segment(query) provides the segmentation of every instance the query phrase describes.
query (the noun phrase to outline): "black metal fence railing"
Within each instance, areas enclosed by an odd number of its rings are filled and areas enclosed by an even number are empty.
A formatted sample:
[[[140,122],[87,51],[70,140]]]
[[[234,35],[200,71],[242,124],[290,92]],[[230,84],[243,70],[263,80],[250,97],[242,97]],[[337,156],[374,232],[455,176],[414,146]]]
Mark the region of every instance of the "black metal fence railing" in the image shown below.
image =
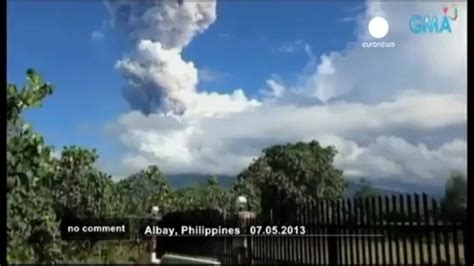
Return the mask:
[[[285,235],[273,235],[270,229],[266,234],[255,234],[255,230],[243,230],[247,237],[247,246],[248,261],[253,265],[267,264],[294,265],[358,265],[362,264],[379,265],[437,265],[441,264],[458,265],[465,265],[465,253],[464,242],[465,220],[458,218],[454,219],[442,214],[439,203],[425,194],[399,194],[391,196],[343,199],[333,201],[323,200],[302,206],[287,208],[280,203],[269,212],[246,221],[248,225],[269,226],[287,225],[305,227],[305,235],[290,234],[288,230]],[[232,247],[232,236],[227,237],[207,237],[188,239],[168,238],[168,243],[165,248],[179,252],[184,251],[218,258],[222,264],[233,264],[234,251]],[[181,217],[173,222],[186,223],[186,219],[193,220],[195,224],[222,225],[236,225],[236,220],[225,219],[221,216],[215,215],[205,218],[194,215],[187,218]]]

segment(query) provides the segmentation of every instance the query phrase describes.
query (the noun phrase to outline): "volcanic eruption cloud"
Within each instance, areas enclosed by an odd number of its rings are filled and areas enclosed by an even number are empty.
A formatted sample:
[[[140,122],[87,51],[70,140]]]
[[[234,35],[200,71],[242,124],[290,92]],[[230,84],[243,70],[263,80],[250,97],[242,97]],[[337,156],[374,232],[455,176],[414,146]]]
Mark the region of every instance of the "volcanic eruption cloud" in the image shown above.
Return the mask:
[[[239,89],[230,95],[209,94],[204,92],[198,93],[196,87],[198,83],[198,71],[192,62],[186,62],[182,56],[182,52],[197,34],[203,33],[216,19],[216,1],[161,1],[112,1],[106,2],[114,26],[127,32],[130,38],[136,45],[135,50],[116,63],[116,67],[125,79],[127,83],[123,90],[124,96],[130,105],[132,109],[139,110],[146,115],[153,113],[161,113],[173,115],[183,115],[195,112],[202,113],[213,113],[217,111],[239,111],[251,105],[257,105],[257,101],[247,101],[243,92]],[[213,106],[225,106],[225,110],[210,110],[209,101],[217,101],[221,103]]]
[[[183,1],[108,1],[106,5],[110,13],[110,26],[126,34],[133,47],[115,65],[125,82],[122,91],[132,110],[123,113],[105,126],[105,131],[124,148],[118,159],[110,159],[110,165],[103,167],[118,176],[124,176],[155,164],[165,173],[192,173],[236,175],[261,154],[262,149],[277,144],[316,140],[325,146],[335,146],[338,152],[333,163],[349,177],[368,177],[444,184],[444,180],[451,170],[465,170],[467,165],[466,122],[467,87],[466,70],[467,29],[465,4],[458,3],[459,18],[452,25],[452,34],[419,36],[408,31],[407,22],[412,14],[430,14],[441,11],[439,3],[398,3],[391,1],[367,1],[364,10],[358,12],[354,27],[355,33],[344,48],[319,52],[304,40],[297,42],[297,48],[308,55],[306,64],[294,80],[286,78],[285,67],[269,72],[267,76],[248,76],[244,73],[234,73],[241,79],[261,79],[263,88],[244,88],[247,93],[254,95],[250,100],[238,86],[229,93],[210,91],[200,83],[197,66],[183,57],[183,52],[198,34],[209,34],[217,18],[216,2],[207,0]],[[367,24],[371,17],[381,15],[390,20],[390,38],[397,43],[396,49],[387,50],[362,48],[359,42],[367,39]],[[268,52],[281,45],[280,41],[269,39]],[[321,10],[315,9],[315,16],[324,14]],[[280,55],[275,53],[271,55],[277,59]],[[257,55],[266,51],[253,51]]]

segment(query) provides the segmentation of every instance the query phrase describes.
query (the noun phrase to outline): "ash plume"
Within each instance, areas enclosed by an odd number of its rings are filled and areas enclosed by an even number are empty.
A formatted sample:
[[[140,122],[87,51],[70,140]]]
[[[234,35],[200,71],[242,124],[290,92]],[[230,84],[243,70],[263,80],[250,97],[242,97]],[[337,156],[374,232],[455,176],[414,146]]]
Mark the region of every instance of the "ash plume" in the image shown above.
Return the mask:
[[[198,83],[198,71],[192,62],[186,62],[182,57],[182,51],[192,40],[196,35],[205,31],[216,19],[216,1],[142,1],[109,1],[105,2],[111,16],[111,23],[113,27],[126,32],[135,45],[135,49],[116,63],[116,67],[127,82],[123,89],[123,94],[132,109],[139,110],[145,114],[160,112],[178,114],[183,114],[186,110],[190,100],[197,92],[196,87]]]

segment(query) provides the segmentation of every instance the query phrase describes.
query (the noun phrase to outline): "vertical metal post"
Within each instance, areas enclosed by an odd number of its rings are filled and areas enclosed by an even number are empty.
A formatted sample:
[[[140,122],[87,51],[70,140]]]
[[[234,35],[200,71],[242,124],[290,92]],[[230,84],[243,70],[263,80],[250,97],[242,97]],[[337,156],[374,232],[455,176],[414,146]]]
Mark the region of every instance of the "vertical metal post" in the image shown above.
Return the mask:
[[[333,266],[339,265],[338,264],[338,250],[337,240],[336,236],[337,232],[334,222],[335,221],[334,216],[334,203],[328,201],[326,213],[328,214],[328,218],[330,218],[330,222],[328,225],[328,239],[327,237],[328,243],[328,265]]]
[[[249,265],[250,261],[251,254],[248,254],[248,243],[249,239],[245,236],[246,237],[238,236],[233,237],[233,249],[235,252],[234,263],[241,265]],[[242,234],[247,234],[247,221],[255,217],[255,214],[252,212],[247,210],[248,208],[248,203],[246,198],[240,195],[236,200],[236,209],[238,210],[237,217],[238,226],[240,227]]]
[[[150,256],[150,263],[155,264],[159,264],[161,263],[161,259],[159,258],[157,258],[156,250],[158,246],[157,245],[157,240],[156,235],[152,235],[151,249]],[[160,219],[158,206],[153,206],[151,216],[154,221],[154,224],[158,222]]]

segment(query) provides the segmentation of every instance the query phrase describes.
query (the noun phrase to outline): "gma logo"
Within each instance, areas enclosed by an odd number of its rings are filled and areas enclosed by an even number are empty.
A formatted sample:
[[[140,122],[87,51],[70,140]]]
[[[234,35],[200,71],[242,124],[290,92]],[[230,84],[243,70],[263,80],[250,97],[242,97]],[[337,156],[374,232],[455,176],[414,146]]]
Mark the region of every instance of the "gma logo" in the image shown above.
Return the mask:
[[[441,16],[429,16],[415,15],[411,17],[410,22],[410,29],[413,33],[417,34],[432,33],[451,33],[452,31],[451,26],[451,22],[457,20],[457,9],[454,5],[452,9],[454,11],[454,15],[450,14],[450,9],[444,6],[443,11],[445,15]]]

